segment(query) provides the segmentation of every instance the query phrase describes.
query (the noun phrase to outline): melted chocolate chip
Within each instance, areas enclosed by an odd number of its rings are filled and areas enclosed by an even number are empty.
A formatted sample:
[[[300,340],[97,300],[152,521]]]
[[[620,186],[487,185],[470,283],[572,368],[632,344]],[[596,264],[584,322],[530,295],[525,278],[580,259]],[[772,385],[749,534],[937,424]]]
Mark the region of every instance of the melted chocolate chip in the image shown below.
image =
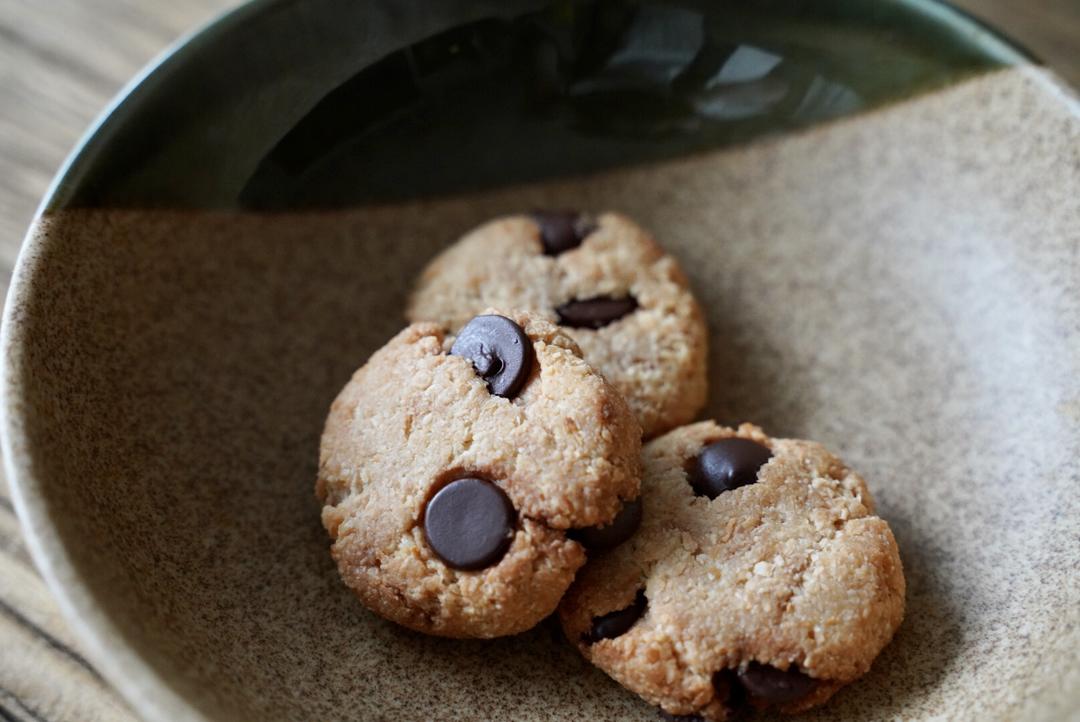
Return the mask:
[[[745,707],[747,702],[745,689],[738,683],[738,677],[734,669],[725,669],[717,672],[713,675],[712,681],[717,699],[722,701],[729,717],[734,717]]]
[[[540,228],[540,237],[546,255],[555,256],[579,246],[584,239],[597,228],[588,218],[576,211],[534,211],[531,215]]]
[[[508,549],[514,534],[515,512],[510,500],[500,488],[489,481],[475,478],[462,478],[451,482],[434,495],[427,505],[423,522],[425,535],[432,550],[450,567],[462,570],[475,570],[488,567],[499,561]]]
[[[581,543],[590,550],[604,550],[613,548],[629,538],[639,527],[642,517],[642,507],[641,498],[624,503],[622,508],[611,522],[605,526],[576,529],[568,533],[569,537]]]
[[[599,329],[633,312],[637,307],[637,301],[632,297],[615,298],[604,296],[581,300],[573,300],[560,306],[555,309],[561,325],[577,328]]]
[[[521,327],[510,319],[497,315],[482,315],[474,318],[460,331],[449,353],[470,359],[478,375],[485,379],[492,394],[506,398],[513,398],[530,374],[534,359],[533,345]]]
[[[734,437],[720,440],[707,446],[692,463],[689,473],[689,480],[696,493],[712,499],[727,491],[756,482],[758,471],[772,456],[771,450],[764,446],[748,439]]]
[[[643,591],[638,591],[634,601],[631,605],[623,609],[611,612],[593,619],[591,628],[584,641],[590,644],[600,640],[618,637],[628,631],[644,612],[647,605],[647,600]]]
[[[775,705],[789,704],[802,698],[814,691],[818,682],[793,666],[784,671],[768,665],[751,662],[746,669],[738,673],[740,683],[750,695]]]

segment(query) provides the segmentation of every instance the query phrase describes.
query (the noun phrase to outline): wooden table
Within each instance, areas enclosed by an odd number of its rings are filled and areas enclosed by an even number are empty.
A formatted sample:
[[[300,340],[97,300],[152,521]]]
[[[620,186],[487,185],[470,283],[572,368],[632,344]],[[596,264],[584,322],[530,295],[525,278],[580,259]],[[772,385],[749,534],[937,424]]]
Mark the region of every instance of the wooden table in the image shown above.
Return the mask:
[[[237,2],[225,0],[0,0],[0,199],[0,283],[4,292],[26,227],[39,200],[63,158],[93,118],[132,75],[180,35]],[[29,558],[4,480],[0,480],[0,719],[82,721],[136,719],[81,652],[81,646],[67,626]],[[1007,30],[1080,88],[1080,2],[1076,0],[961,0],[959,4]]]

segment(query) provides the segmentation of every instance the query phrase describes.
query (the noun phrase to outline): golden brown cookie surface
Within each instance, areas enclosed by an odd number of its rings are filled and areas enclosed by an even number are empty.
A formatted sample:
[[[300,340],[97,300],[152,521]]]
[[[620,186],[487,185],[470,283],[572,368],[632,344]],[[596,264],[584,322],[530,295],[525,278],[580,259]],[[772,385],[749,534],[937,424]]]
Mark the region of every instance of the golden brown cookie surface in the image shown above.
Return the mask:
[[[322,516],[342,578],[368,607],[387,618],[420,631],[454,637],[492,637],[525,630],[553,611],[586,556],[582,545],[567,538],[567,530],[609,524],[626,500],[637,498],[640,478],[640,428],[620,395],[582,359],[576,345],[552,325],[523,313],[490,313],[471,339],[447,337],[436,324],[416,323],[402,331],[356,372],[332,405],[322,438],[317,495],[324,504]],[[506,371],[521,375],[518,383],[507,383]]]
[[[621,546],[589,560],[559,607],[565,634],[588,659],[631,690],[670,713],[724,721],[743,700],[793,713],[821,703],[845,684],[864,674],[900,624],[904,607],[904,577],[895,541],[887,524],[875,515],[866,482],[818,443],[772,438],[750,424],[735,430],[704,422],[679,428],[644,445],[643,520],[638,532]]]
[[[706,393],[706,358],[707,336],[703,315],[675,258],[666,254],[646,231],[621,214],[605,213],[595,218],[573,214],[551,213],[500,218],[478,227],[434,259],[424,271],[410,300],[406,315],[410,321],[433,321],[454,332],[486,306],[527,309],[556,324],[579,344],[587,359],[622,393],[637,416],[647,438],[691,420],[704,404]]]

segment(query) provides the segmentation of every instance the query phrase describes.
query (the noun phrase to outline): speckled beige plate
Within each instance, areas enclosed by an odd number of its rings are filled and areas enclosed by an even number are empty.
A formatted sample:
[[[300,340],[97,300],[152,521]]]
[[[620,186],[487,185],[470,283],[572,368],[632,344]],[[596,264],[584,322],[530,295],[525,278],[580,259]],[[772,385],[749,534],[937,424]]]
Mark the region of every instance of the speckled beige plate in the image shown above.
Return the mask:
[[[4,320],[4,455],[34,556],[96,661],[142,715],[151,720],[654,720],[655,712],[580,660],[549,623],[519,637],[490,642],[441,641],[402,630],[365,612],[337,579],[312,491],[320,426],[328,404],[354,367],[400,327],[402,302],[413,274],[455,235],[493,214],[540,206],[623,209],[656,231],[689,272],[708,314],[711,336],[710,415],[727,424],[750,419],[776,435],[815,438],[838,450],[867,477],[898,539],[908,579],[908,617],[869,675],[802,720],[1068,719],[1080,708],[1080,126],[1076,104],[1043,70],[1024,64],[971,77],[904,102],[784,136],[578,176],[331,210],[263,212],[142,204],[52,208],[38,219],[23,250]]]

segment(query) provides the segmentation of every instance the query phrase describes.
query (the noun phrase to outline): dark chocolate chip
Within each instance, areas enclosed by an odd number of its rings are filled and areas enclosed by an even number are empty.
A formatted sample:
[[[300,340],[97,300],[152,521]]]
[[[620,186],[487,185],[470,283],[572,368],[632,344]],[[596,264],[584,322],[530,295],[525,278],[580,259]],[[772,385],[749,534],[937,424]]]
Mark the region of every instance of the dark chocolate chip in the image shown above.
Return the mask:
[[[475,478],[462,478],[451,482],[434,495],[427,505],[423,522],[426,538],[433,551],[450,567],[463,570],[475,570],[489,567],[500,560],[509,546],[514,534],[515,512],[510,500],[500,488],[489,481]]]
[[[733,718],[745,707],[746,694],[742,687],[737,683],[737,675],[733,669],[724,669],[715,673],[712,678],[712,683],[715,690],[716,699],[722,703],[727,713],[727,718]],[[673,722],[706,722],[701,715],[694,714],[675,715],[660,709],[660,719]]]
[[[609,524],[599,527],[591,527],[572,530],[567,536],[581,543],[590,550],[604,550],[613,548],[629,538],[636,531],[640,524],[642,516],[642,507],[641,498],[624,503],[622,508]]]
[[[643,591],[638,591],[634,601],[631,605],[623,609],[611,612],[593,619],[590,632],[586,636],[586,642],[593,643],[600,640],[618,637],[628,631],[644,612],[647,605],[647,600]]]
[[[532,343],[518,324],[507,318],[497,315],[482,315],[474,318],[460,331],[452,346],[450,353],[471,360],[478,375],[485,379],[492,394],[506,398],[514,397],[530,374],[534,358]]]
[[[739,672],[739,681],[749,694],[771,704],[780,705],[788,704],[804,697],[814,691],[818,682],[800,671],[794,665],[786,671],[752,661],[745,670]]]
[[[555,256],[579,246],[584,239],[597,228],[588,218],[576,211],[534,211],[531,215],[540,228],[540,235],[545,254]]]
[[[600,296],[588,299],[569,301],[555,309],[561,325],[577,328],[599,329],[633,312],[637,307],[637,301],[631,296],[616,298]]]
[[[725,669],[717,672],[713,675],[712,681],[716,694],[717,699],[722,701],[729,717],[734,717],[747,705],[746,691],[738,682],[736,671],[732,669]]]
[[[759,469],[772,457],[771,449],[748,439],[734,437],[720,440],[705,447],[692,464],[689,475],[689,480],[697,494],[706,496],[713,499],[722,493],[756,482]]]

